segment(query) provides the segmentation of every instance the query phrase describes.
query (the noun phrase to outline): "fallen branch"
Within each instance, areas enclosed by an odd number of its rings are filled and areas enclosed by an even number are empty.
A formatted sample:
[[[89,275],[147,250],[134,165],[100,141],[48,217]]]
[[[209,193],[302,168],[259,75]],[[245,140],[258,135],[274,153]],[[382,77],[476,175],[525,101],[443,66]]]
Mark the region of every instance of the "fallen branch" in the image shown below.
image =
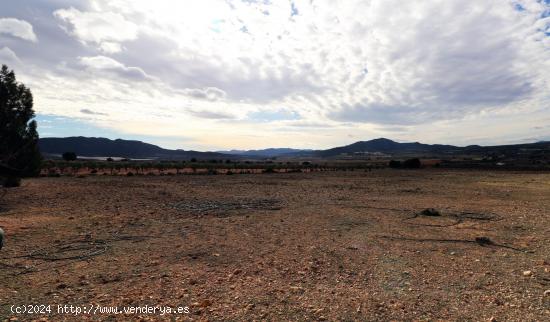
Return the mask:
[[[99,241],[78,241],[48,248],[44,248],[33,251],[26,256],[31,259],[38,259],[48,261],[73,260],[84,260],[105,253],[109,247],[109,245],[103,241]],[[65,254],[71,254],[69,255],[63,255]]]
[[[503,218],[495,214],[488,214],[472,212],[467,212],[451,213],[447,215],[441,214],[437,216],[433,216],[425,215],[425,210],[423,211],[414,213],[412,216],[403,219],[403,221],[410,220],[417,218],[421,216],[429,218],[453,218],[455,222],[448,224],[425,224],[409,223],[409,225],[417,226],[438,227],[449,227],[458,225],[464,222],[466,219],[476,221],[474,220],[485,221],[499,221]]]
[[[483,247],[487,246],[491,246],[509,249],[522,252],[529,252],[528,250],[516,248],[511,246],[500,244],[495,243],[486,237],[476,237],[475,240],[448,239],[421,238],[411,238],[399,236],[387,236],[379,236],[380,238],[392,240],[412,241],[417,242],[429,242],[452,243],[458,243],[475,244],[479,245]]]

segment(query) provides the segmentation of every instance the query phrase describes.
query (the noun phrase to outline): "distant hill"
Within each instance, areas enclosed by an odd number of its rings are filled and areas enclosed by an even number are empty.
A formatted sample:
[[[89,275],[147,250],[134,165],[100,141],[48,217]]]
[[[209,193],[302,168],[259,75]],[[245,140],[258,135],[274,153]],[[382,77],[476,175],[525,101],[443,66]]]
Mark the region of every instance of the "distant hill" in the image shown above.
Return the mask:
[[[364,153],[373,153],[377,152],[392,155],[425,155],[427,154],[440,156],[445,155],[487,155],[494,154],[517,155],[523,154],[537,150],[550,151],[550,142],[546,141],[534,143],[508,145],[490,146],[486,146],[472,145],[464,147],[449,145],[433,144],[433,145],[416,142],[410,143],[400,143],[384,138],[380,138],[368,141],[361,141],[348,145],[325,150],[315,151],[315,155],[322,157],[333,157],[346,154],[348,155]]]
[[[509,145],[487,146],[481,146],[475,145],[469,146],[462,148],[462,151],[467,154],[477,154],[481,153],[490,154],[523,154],[529,152],[537,151],[550,152],[550,141],[541,141],[534,143],[517,144]]]
[[[237,156],[213,152],[205,152],[164,149],[155,145],[150,144],[139,141],[118,139],[112,140],[104,138],[84,137],[69,137],[65,138],[41,138],[39,141],[39,148],[43,154],[56,155],[60,155],[65,152],[75,152],[78,156],[87,157],[119,157],[137,159],[143,158],[184,160],[193,158],[202,159],[227,159],[234,158]]]
[[[303,149],[283,148],[266,148],[268,149],[252,150],[238,150],[218,151],[216,152],[227,154],[247,156],[256,157],[266,157],[264,158],[277,157],[291,155],[302,154],[311,152],[312,150]]]
[[[378,152],[388,154],[419,153],[442,153],[446,151],[457,151],[462,148],[450,145],[441,145],[437,144],[433,145],[418,143],[420,142],[406,143],[400,143],[384,138],[379,138],[367,141],[361,141],[348,145],[325,150],[317,151],[316,154],[323,157],[335,156],[345,154],[364,153],[368,152],[373,153]]]

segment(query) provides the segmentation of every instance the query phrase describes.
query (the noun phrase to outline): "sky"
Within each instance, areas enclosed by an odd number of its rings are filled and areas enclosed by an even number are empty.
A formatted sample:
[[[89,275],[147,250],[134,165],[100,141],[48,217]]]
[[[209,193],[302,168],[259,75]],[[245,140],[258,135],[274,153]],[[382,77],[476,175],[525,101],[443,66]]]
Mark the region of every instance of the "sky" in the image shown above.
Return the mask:
[[[0,62],[15,70],[18,80],[31,88],[41,137],[90,136],[144,140],[164,147],[201,150],[254,149],[271,147],[326,148],[382,137],[398,141],[466,145],[508,144],[550,140],[550,0],[397,0],[154,0],[0,0]]]

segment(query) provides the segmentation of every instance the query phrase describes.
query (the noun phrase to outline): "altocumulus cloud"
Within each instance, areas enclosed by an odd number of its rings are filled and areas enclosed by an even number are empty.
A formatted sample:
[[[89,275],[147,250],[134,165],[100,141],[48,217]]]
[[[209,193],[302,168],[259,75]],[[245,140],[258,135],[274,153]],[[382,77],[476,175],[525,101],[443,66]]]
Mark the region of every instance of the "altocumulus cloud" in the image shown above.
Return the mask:
[[[103,51],[109,53],[115,53],[122,50],[120,42],[136,39],[137,35],[138,27],[133,23],[125,19],[121,14],[112,12],[82,12],[72,7],[68,9],[61,9],[54,12],[54,16],[60,20],[66,32],[75,37],[85,44],[97,45]]]
[[[19,58],[17,56],[11,49],[7,47],[2,47],[4,48],[0,48],[0,61],[10,64],[16,65],[19,66],[20,62]]]
[[[79,61],[82,66],[91,70],[96,71],[104,72],[115,75],[132,80],[147,80],[149,77],[141,68],[137,67],[128,67],[117,61],[111,58],[103,56],[95,56],[93,57],[79,57]]]
[[[186,89],[183,91],[185,94],[195,98],[202,99],[211,100],[209,101],[214,101],[222,99],[226,96],[225,92],[217,88],[208,87],[210,88],[200,89]]]
[[[0,33],[10,35],[27,41],[36,42],[37,38],[34,32],[31,24],[26,21],[13,18],[0,18]]]
[[[400,135],[396,139],[449,143],[499,142],[512,136],[525,137],[550,134],[533,128],[538,121],[550,117],[550,59],[550,6],[547,1],[531,0],[465,0],[431,1],[363,0],[333,1],[326,0],[262,1],[79,0],[39,1],[1,1],[0,34],[2,59],[20,61],[17,72],[34,87],[38,112],[76,118],[83,113],[74,109],[75,103],[84,100],[89,111],[110,111],[101,117],[103,125],[130,134],[152,134],[194,137],[196,147],[225,147],[229,144],[252,148],[264,146],[274,139],[281,144],[328,146],[347,142],[347,134],[366,139],[387,133]],[[265,118],[259,121],[257,116],[280,113],[282,106],[291,119]],[[155,124],[163,129],[159,132],[143,124]],[[426,133],[424,124],[432,124],[434,132]],[[454,142],[443,133],[457,133]],[[390,131],[398,126],[402,131]]]
[[[107,116],[108,114],[100,112],[96,112],[89,109],[81,109],[80,112],[84,114],[91,115],[96,115]]]

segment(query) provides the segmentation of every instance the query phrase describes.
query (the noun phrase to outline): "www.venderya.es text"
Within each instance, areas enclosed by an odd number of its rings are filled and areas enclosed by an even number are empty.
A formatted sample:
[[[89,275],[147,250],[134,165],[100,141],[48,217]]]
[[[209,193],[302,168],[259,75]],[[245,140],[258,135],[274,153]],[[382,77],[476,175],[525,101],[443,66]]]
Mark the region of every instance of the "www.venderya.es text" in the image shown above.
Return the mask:
[[[12,314],[28,314],[41,315],[58,314],[81,315],[99,315],[103,314],[112,315],[132,315],[136,314],[143,315],[161,315],[159,316],[174,314],[187,314],[191,311],[188,306],[178,306],[174,307],[166,306],[153,306],[149,305],[135,306],[104,306],[91,304],[89,305],[12,305],[10,308]]]

